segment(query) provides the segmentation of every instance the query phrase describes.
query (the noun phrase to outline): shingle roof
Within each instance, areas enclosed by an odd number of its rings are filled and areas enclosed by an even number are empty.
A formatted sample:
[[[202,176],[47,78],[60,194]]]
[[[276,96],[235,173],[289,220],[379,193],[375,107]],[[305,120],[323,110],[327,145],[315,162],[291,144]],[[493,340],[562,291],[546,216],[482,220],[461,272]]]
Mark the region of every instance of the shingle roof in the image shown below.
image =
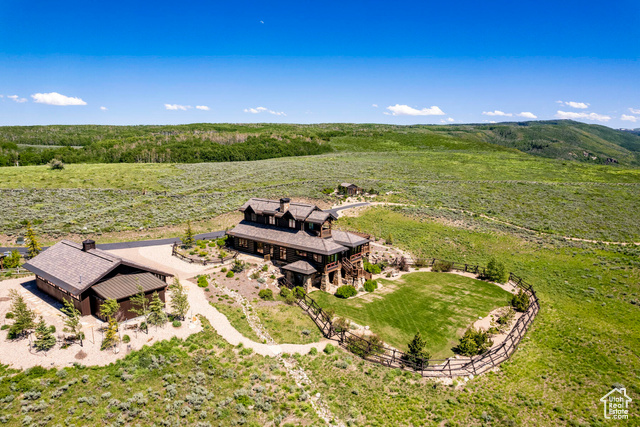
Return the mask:
[[[171,273],[156,270],[98,249],[82,250],[82,245],[68,240],[62,240],[38,255],[24,264],[24,268],[58,286],[74,295],[79,295],[121,264],[172,277]]]
[[[258,214],[263,214],[263,213],[280,216],[284,215],[285,212],[280,212],[280,202],[277,200],[273,200],[257,198],[250,198],[240,209],[240,211],[245,211],[249,206]],[[314,211],[321,211],[317,206],[309,204],[290,202],[288,211],[293,215],[293,217],[298,220],[304,220]]]
[[[330,216],[334,216],[329,212],[321,211],[313,211],[306,219],[307,221],[319,224],[323,224]]]
[[[300,260],[293,263],[283,266],[282,269],[296,272],[308,275],[318,271],[308,262],[303,260]]]
[[[369,239],[360,236],[349,232],[338,230],[332,230],[332,239],[340,244],[351,248],[368,243]]]
[[[138,285],[142,287],[142,291],[146,292],[162,289],[168,287],[166,283],[155,276],[151,273],[145,272],[146,273],[119,275],[111,278],[97,284],[92,287],[93,291],[99,296],[104,299],[113,299],[120,300],[135,295],[140,292]]]
[[[258,224],[245,221],[241,221],[235,228],[227,232],[228,235],[234,236],[240,238],[244,238],[265,243],[280,245],[296,249],[308,251],[319,254],[329,255],[345,251],[348,248],[337,243],[331,238],[321,238],[311,235],[305,231],[301,230],[288,230],[266,225]]]

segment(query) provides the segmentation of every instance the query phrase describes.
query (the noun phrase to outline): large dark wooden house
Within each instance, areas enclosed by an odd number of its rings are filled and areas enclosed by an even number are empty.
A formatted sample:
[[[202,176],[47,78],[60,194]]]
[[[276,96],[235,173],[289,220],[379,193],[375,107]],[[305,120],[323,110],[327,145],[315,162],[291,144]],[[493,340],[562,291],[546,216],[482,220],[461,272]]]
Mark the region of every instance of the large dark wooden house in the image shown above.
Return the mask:
[[[117,317],[123,320],[138,316],[131,311],[130,297],[139,293],[140,285],[149,300],[154,292],[158,292],[160,298],[164,303],[168,277],[172,274],[154,269],[114,255],[96,248],[94,240],[87,240],[80,244],[66,240],[62,240],[27,262],[24,267],[35,274],[38,289],[58,300],[70,300],[83,316],[93,314],[101,318],[100,305],[107,299],[116,299],[121,307]]]
[[[252,198],[241,207],[240,211],[244,213],[244,220],[226,234],[229,234],[228,244],[238,250],[262,256],[281,266],[286,278],[294,285],[304,287],[309,291],[313,285],[329,292],[334,287],[346,282],[359,287],[364,281],[363,257],[369,252],[369,239],[353,233],[332,229],[332,222],[337,218],[332,213],[324,211],[314,205],[302,203],[293,203],[287,198],[276,200]]]

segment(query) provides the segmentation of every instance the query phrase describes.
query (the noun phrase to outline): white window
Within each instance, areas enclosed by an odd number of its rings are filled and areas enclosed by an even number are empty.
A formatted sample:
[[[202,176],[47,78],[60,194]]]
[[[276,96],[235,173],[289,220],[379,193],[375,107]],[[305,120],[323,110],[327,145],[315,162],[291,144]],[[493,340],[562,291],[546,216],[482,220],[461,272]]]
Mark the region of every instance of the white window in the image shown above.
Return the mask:
[[[295,228],[295,220],[293,219],[289,219],[289,228]]]
[[[256,222],[257,221],[257,217],[255,213],[251,213],[251,220],[252,222]]]
[[[270,219],[268,219],[268,223],[271,225],[275,225],[275,217],[271,215],[267,217]]]

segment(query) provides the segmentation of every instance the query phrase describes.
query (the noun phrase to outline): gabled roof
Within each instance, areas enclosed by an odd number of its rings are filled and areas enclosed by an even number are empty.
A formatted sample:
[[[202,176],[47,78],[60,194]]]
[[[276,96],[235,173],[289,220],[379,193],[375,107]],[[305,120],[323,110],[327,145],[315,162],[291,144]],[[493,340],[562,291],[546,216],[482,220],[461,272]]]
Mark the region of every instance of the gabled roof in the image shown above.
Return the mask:
[[[332,239],[338,243],[345,246],[352,248],[368,243],[369,239],[363,237],[349,232],[338,230],[332,230]]]
[[[317,271],[308,261],[300,260],[293,263],[288,264],[282,267],[282,269],[296,272],[301,273],[307,275],[317,272]]]
[[[342,183],[341,182],[340,187],[354,187],[358,188],[355,184],[349,183]]]
[[[250,198],[239,210],[243,212],[249,208],[257,214],[261,214],[274,215],[281,218],[286,212],[280,211],[280,203],[278,200],[274,200],[257,198]],[[303,221],[313,213],[316,212],[324,212],[314,205],[303,203],[290,202],[288,212],[297,220]]]
[[[138,286],[142,286],[142,291],[146,293],[152,291],[163,289],[169,285],[151,273],[146,272],[144,273],[120,275],[108,279],[93,286],[92,289],[99,296],[104,299],[113,299],[120,300],[140,293]]]
[[[345,251],[349,248],[335,242],[332,238],[321,238],[314,236],[303,230],[285,229],[267,225],[253,223],[246,221],[241,221],[236,227],[226,233],[229,235],[240,238],[244,238],[269,244],[273,244],[324,255],[330,255]]]
[[[307,222],[317,223],[318,224],[322,224],[330,217],[334,219],[338,218],[333,214],[329,212],[319,210],[317,211],[313,211],[306,219]]]
[[[91,249],[83,251],[83,245],[67,240],[62,240],[27,262],[24,267],[28,270],[74,295],[78,295],[93,285],[120,265],[124,265],[167,276],[174,276],[170,273],[156,270],[126,259],[111,254],[99,249]]]

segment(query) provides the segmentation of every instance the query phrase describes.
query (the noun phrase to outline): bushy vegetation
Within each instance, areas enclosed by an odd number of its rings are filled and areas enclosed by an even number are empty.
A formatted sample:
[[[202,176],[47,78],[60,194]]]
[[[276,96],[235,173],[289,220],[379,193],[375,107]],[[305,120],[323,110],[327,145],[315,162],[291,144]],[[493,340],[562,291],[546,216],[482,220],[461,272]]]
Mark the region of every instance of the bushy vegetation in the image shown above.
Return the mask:
[[[355,287],[350,285],[345,285],[338,287],[338,288],[335,293],[335,297],[346,299],[354,296],[358,293]]]
[[[511,299],[511,304],[514,309],[519,312],[525,312],[529,307],[530,303],[528,294],[522,290],[519,290],[517,294],[513,295]]]
[[[366,260],[363,261],[364,270],[372,274],[380,274],[381,272],[381,268],[379,265],[370,263]]]
[[[433,263],[432,270],[434,272],[449,272],[451,271],[453,267],[453,263],[449,261],[437,260]]]
[[[11,300],[11,304],[10,308],[12,315],[13,322],[10,327],[8,333],[8,338],[13,339],[19,338],[28,333],[36,327],[35,320],[37,314],[28,307],[25,300],[15,289],[11,289],[9,293]]]
[[[365,281],[364,286],[363,286],[366,292],[373,292],[377,289],[378,285],[376,280],[372,280],[370,279]]]
[[[273,291],[270,289],[261,289],[258,294],[259,298],[263,299],[264,300],[273,300]]]
[[[504,283],[507,279],[508,275],[503,264],[492,257],[487,264],[483,274],[480,275],[482,279],[491,281],[499,283]]]
[[[482,329],[476,329],[472,327],[468,329],[460,339],[459,343],[456,348],[456,352],[465,356],[472,356],[481,354],[488,350],[493,343],[487,331]]]
[[[198,287],[205,288],[210,285],[209,284],[208,279],[206,275],[199,275],[197,279],[197,283]]]

